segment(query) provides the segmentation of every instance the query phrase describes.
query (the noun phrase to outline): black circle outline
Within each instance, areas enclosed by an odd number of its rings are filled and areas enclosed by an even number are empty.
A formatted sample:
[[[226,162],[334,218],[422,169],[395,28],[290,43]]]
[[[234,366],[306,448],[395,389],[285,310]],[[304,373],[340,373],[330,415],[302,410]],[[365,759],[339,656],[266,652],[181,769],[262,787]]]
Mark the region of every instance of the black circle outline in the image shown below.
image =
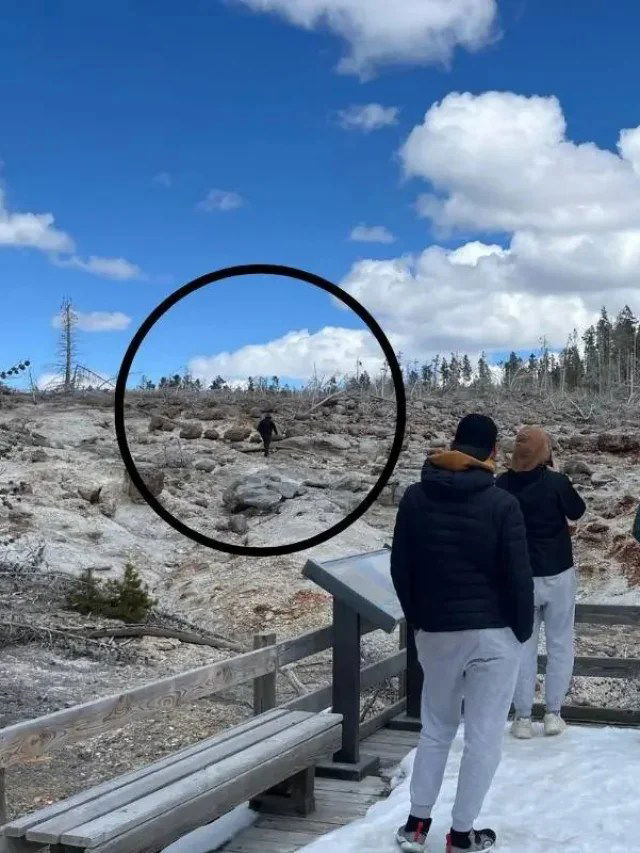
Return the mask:
[[[383,330],[367,310],[355,299],[336,285],[317,275],[292,267],[273,264],[249,264],[229,267],[204,275],[179,288],[155,308],[142,323],[126,350],[117,378],[115,392],[115,430],[120,453],[131,480],[147,503],[159,516],[175,530],[202,545],[233,555],[264,557],[294,553],[322,544],[345,530],[366,512],[377,499],[393,473],[401,452],[406,428],[406,394],[401,370],[395,354]],[[287,545],[262,547],[238,546],[217,540],[191,529],[169,513],[148,489],[137,469],[128,446],[124,419],[126,384],[134,358],[145,337],[157,321],[180,300],[206,285],[232,277],[257,274],[278,275],[304,281],[330,293],[353,310],[372,332],[385,355],[394,385],[396,401],[396,428],[389,457],[377,481],[362,502],[338,523],[319,534]]]

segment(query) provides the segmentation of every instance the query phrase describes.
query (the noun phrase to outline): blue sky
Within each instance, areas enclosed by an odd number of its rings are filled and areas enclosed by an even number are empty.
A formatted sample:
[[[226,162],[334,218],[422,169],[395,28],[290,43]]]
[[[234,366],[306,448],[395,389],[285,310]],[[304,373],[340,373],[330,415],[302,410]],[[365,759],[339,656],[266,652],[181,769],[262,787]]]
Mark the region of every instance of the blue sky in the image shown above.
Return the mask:
[[[527,213],[518,227],[501,227],[499,218],[459,219],[446,234],[439,223],[416,215],[415,202],[422,192],[473,197],[468,175],[417,173],[407,178],[398,152],[431,107],[453,93],[510,92],[525,100],[532,95],[558,98],[569,141],[615,152],[620,131],[640,124],[636,33],[640,31],[640,6],[631,2],[617,3],[615,16],[604,1],[576,6],[537,0],[501,0],[494,26],[495,35],[475,51],[456,46],[449,67],[423,60],[396,43],[394,61],[374,66],[371,78],[335,70],[349,46],[331,24],[305,30],[284,13],[288,0],[274,0],[272,14],[257,12],[257,0],[185,0],[178,16],[173,2],[112,2],[99,14],[80,1],[6,3],[0,27],[1,184],[0,265],[4,307],[0,353],[2,367],[28,356],[38,374],[52,370],[56,334],[50,322],[64,295],[71,297],[78,312],[122,313],[131,320],[125,329],[80,333],[80,361],[95,370],[114,375],[131,335],[150,310],[178,286],[211,270],[236,263],[269,262],[299,266],[352,287],[401,348],[409,345],[415,355],[452,347],[470,351],[531,349],[536,330],[515,325],[510,334],[508,310],[493,329],[449,329],[420,334],[379,297],[380,266],[353,268],[360,261],[383,262],[421,254],[433,244],[445,252],[472,241],[508,248],[514,234],[534,234],[538,248],[553,237]],[[147,349],[146,372],[159,375],[193,358],[275,340],[292,330],[308,329],[311,334],[331,325],[359,331],[362,323],[307,286],[254,284],[218,287],[182,306],[170,336],[172,348]],[[497,282],[494,256],[473,266],[475,278],[460,298],[473,301],[482,315],[484,295],[529,315],[540,307],[539,336],[562,317],[568,335],[573,325],[588,320],[605,297],[615,312],[636,287],[624,261],[604,254],[601,287],[567,275],[565,253],[551,270],[544,267],[532,284],[530,253],[505,285]],[[20,246],[16,236],[2,240],[3,214],[51,214],[68,247],[55,259],[50,248]],[[397,110],[394,122],[369,132],[343,127],[340,112],[366,103]],[[423,288],[424,323],[415,311],[411,321],[425,327],[440,283],[430,270],[427,283],[412,269],[408,287]],[[384,228],[395,237],[392,243],[352,241],[348,237],[359,224]],[[615,240],[640,228],[635,209],[611,229]],[[212,190],[227,194],[229,210],[199,208]],[[492,204],[486,153],[477,168],[486,175],[485,198]],[[437,305],[445,318],[458,308],[456,298]],[[541,203],[533,197],[522,202],[529,212]],[[575,227],[599,251],[586,226]],[[610,179],[607,163],[593,184]],[[601,206],[612,203],[607,185]],[[608,262],[615,287],[607,284]]]

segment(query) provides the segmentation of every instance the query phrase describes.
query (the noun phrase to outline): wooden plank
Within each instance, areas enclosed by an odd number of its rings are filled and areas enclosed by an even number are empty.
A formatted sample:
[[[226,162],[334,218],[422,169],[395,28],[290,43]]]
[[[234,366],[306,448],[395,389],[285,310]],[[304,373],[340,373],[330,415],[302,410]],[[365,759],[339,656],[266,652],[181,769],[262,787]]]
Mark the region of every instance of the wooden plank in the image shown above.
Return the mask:
[[[314,655],[331,648],[333,644],[333,626],[331,625],[320,629],[308,632],[294,639],[282,641],[277,645],[278,653],[278,665],[282,666]]]
[[[578,623],[600,625],[629,625],[640,627],[640,607],[633,606],[600,605],[586,604],[576,604],[576,610],[575,621]]]
[[[561,712],[564,719],[569,722],[584,723],[599,725],[611,725],[629,727],[640,727],[640,712],[634,710],[603,708],[591,706],[563,706]],[[536,704],[533,709],[533,713],[536,718],[541,718],[544,712],[544,706]]]
[[[235,737],[213,738],[209,740],[209,746],[151,773],[146,773],[125,785],[120,785],[102,796],[32,826],[27,833],[27,840],[41,842],[58,842],[64,834],[77,827],[136,801],[168,785],[179,781],[214,763],[229,759],[241,752],[307,719],[308,715],[301,712],[289,712],[240,733]]]
[[[277,661],[277,647],[271,647],[254,651],[159,680],[113,695],[66,709],[29,721],[19,723],[0,730],[0,765],[9,765],[45,754],[65,743],[89,738],[109,730],[120,728],[135,719],[166,711],[245,682],[273,670]]]
[[[245,802],[278,782],[315,763],[340,744],[340,727],[339,723],[329,729],[318,731],[303,743],[297,743],[275,755],[271,755],[258,766],[248,761],[241,767],[236,767],[240,773],[234,778],[230,778],[225,785],[211,789],[207,778],[203,778],[199,794],[187,802],[182,801],[166,810],[168,797],[156,799],[152,807],[156,816],[90,850],[93,853],[154,853],[160,845],[166,846],[198,826],[209,823],[241,802]],[[319,716],[308,722],[319,721]]]
[[[640,678],[640,659],[627,658],[627,659],[614,658],[576,657],[574,664],[573,677],[599,677],[629,679]],[[547,655],[539,655],[538,660],[538,672],[544,674],[546,670]]]
[[[259,834],[246,830],[235,838],[232,843],[233,847],[229,848],[242,853],[253,853],[253,851],[267,852],[276,851],[296,851],[318,838],[318,833],[310,830],[284,830],[277,828],[264,827]]]
[[[404,669],[404,652],[399,652],[360,670],[360,676],[361,690],[365,690],[375,686],[386,679],[397,675]],[[328,686],[296,698],[278,707],[294,710],[319,711],[331,706],[332,688]]]
[[[114,778],[70,797],[59,801],[37,811],[16,819],[3,828],[7,835],[21,837],[30,827],[71,809],[77,808],[97,798],[131,782],[142,778],[149,773],[153,773],[208,748],[213,741],[222,743],[267,722],[284,716],[287,712],[281,709],[277,709],[257,718],[252,718],[245,722],[215,735],[210,738],[185,748],[151,764]]]
[[[274,671],[254,679],[253,688],[253,706],[255,715],[261,714],[276,707],[276,671]],[[276,645],[276,633],[262,633],[255,635],[253,639],[254,649],[258,649]]]
[[[180,806],[204,792],[215,794],[216,789],[234,781],[235,777],[259,768],[262,763],[277,755],[280,750],[299,750],[303,752],[308,741],[340,726],[334,715],[303,715],[303,719],[285,729],[235,755],[198,770],[186,778],[165,786],[160,790],[141,797],[134,802],[114,810],[103,816],[76,826],[73,830],[61,836],[61,843],[79,846],[96,846],[151,820],[158,815]],[[294,774],[286,772],[282,779]],[[37,839],[29,833],[27,837]]]
[[[32,844],[23,839],[18,839],[0,836],[0,853],[51,853],[49,845]]]
[[[333,598],[333,617],[334,639],[332,663],[332,710],[343,716],[341,748],[335,757],[336,761],[357,764],[360,758],[359,751],[359,730],[361,679],[361,639],[359,614],[338,598]]]

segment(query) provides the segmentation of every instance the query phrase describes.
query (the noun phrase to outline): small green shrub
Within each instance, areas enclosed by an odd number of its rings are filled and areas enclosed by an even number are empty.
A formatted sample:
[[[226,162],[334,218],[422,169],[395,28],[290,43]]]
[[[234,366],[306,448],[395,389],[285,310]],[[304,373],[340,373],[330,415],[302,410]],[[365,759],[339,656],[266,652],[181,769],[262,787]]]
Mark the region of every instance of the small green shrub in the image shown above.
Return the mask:
[[[127,622],[142,622],[157,602],[148,594],[148,588],[142,581],[135,567],[127,562],[122,580],[109,580],[104,583],[96,581],[90,568],[85,571],[68,597],[68,605],[77,612],[117,619]]]

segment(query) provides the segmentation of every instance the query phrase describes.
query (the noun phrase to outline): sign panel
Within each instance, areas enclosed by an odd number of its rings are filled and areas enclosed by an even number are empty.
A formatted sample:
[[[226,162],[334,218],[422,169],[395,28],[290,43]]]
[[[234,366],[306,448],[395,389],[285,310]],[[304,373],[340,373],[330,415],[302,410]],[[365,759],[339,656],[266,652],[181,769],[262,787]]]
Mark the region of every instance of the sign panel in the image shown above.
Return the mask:
[[[404,617],[392,583],[390,572],[390,548],[384,548],[377,551],[368,552],[323,562],[319,562],[309,559],[303,569],[303,575],[312,580],[330,594],[350,607],[370,623],[376,627],[391,633]]]

